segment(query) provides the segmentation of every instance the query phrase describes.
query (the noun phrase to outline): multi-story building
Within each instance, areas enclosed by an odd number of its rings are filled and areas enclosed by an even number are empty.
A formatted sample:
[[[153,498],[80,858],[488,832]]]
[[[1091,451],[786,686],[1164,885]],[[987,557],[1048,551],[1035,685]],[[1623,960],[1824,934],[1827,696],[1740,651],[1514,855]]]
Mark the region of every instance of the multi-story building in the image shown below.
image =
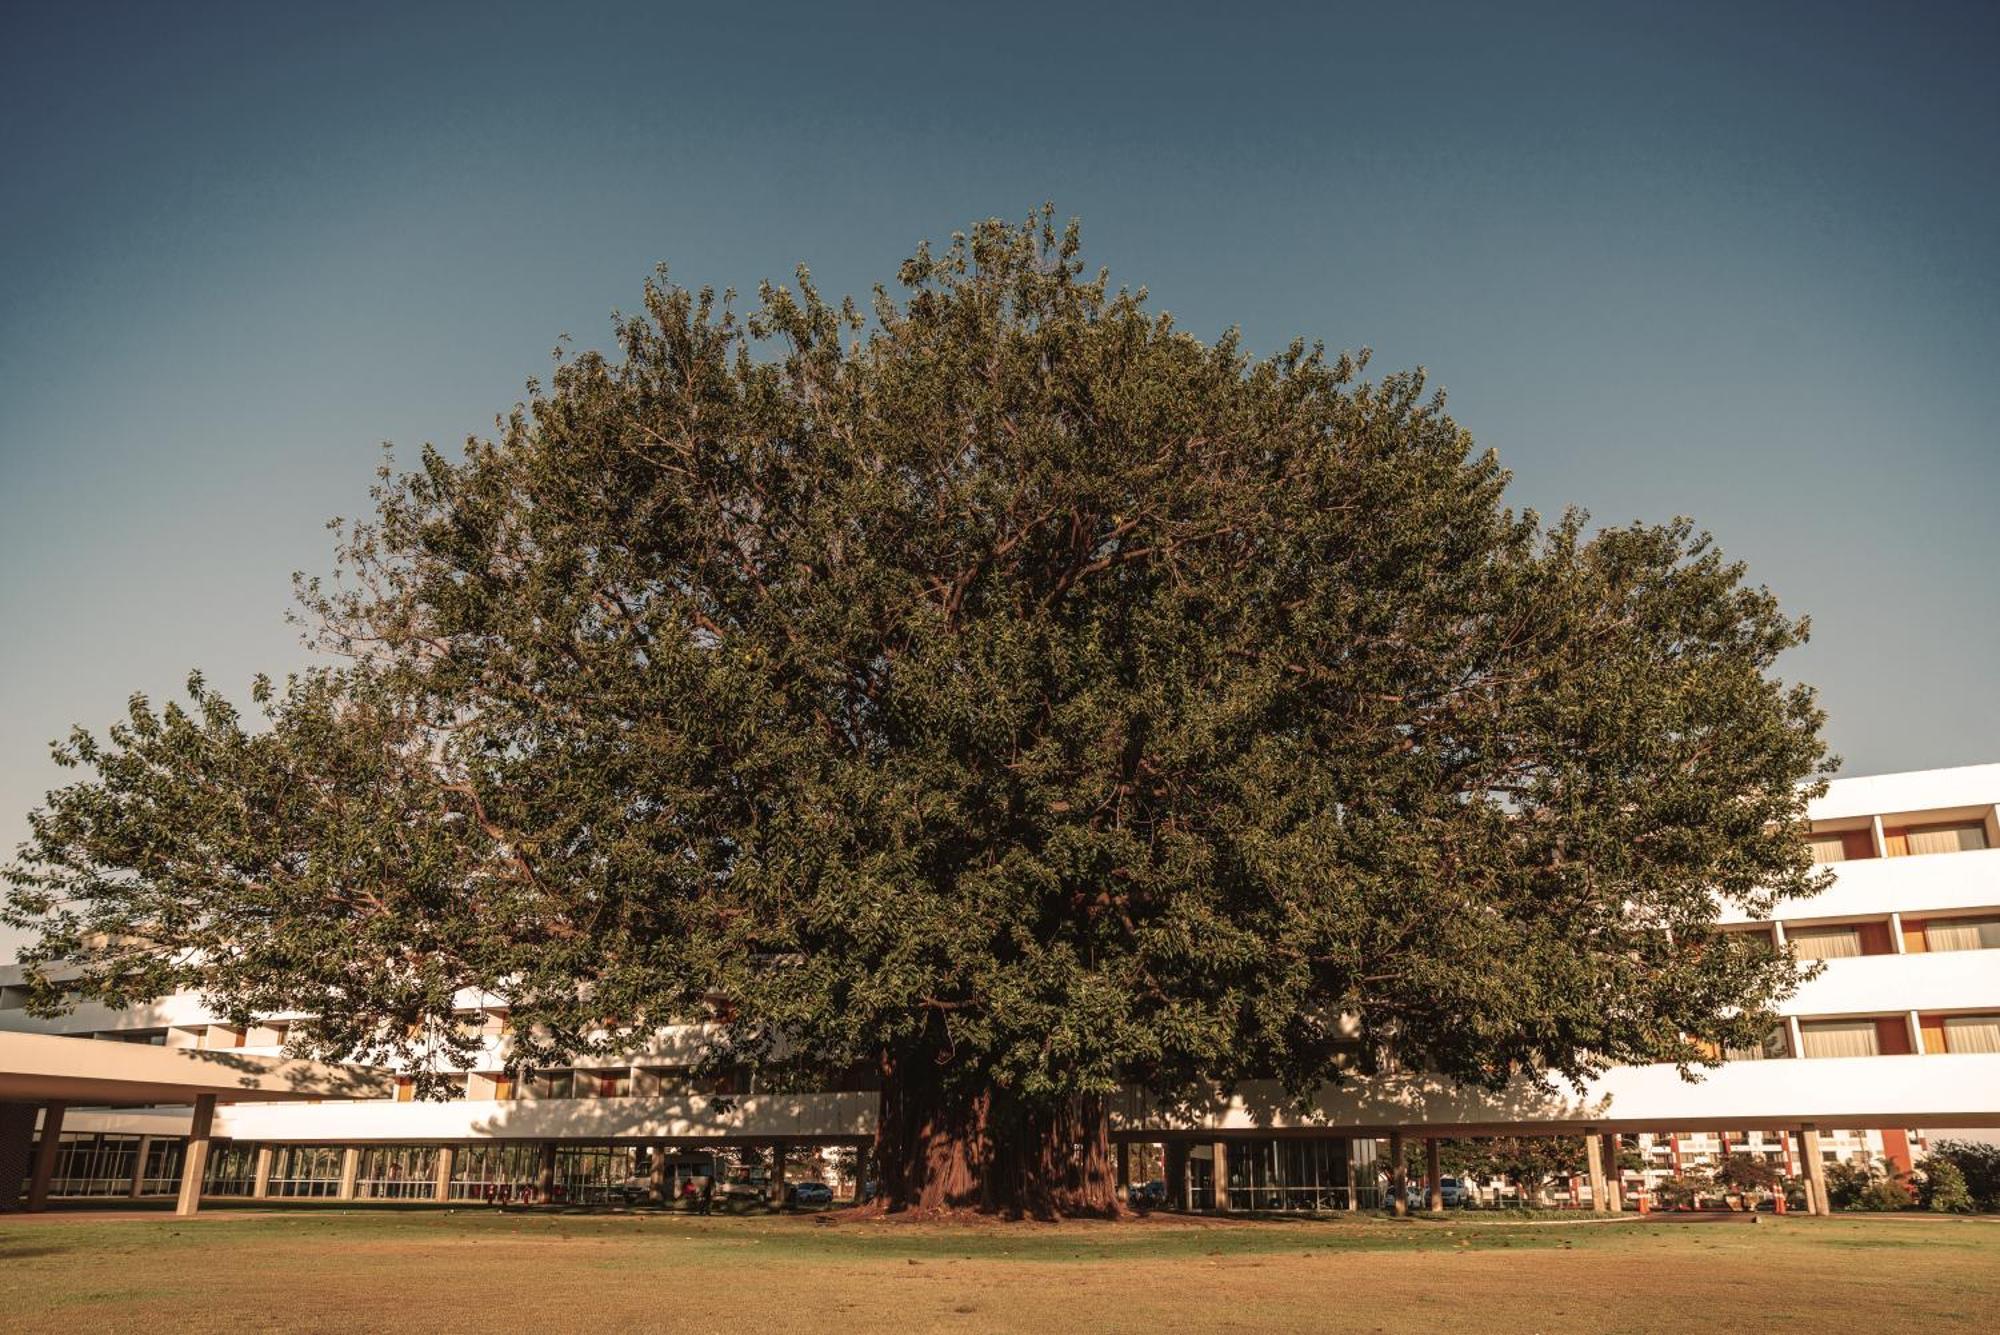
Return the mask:
[[[1648,1167],[1626,1185],[1680,1175],[1736,1151],[1766,1155],[1810,1179],[1825,1160],[1867,1157],[1906,1171],[1922,1143],[1911,1127],[2000,1127],[2000,764],[1836,781],[1811,807],[1813,856],[1833,869],[1834,884],[1817,898],[1780,903],[1772,920],[1728,922],[1826,966],[1787,1005],[1771,1037],[1690,1083],[1669,1067],[1617,1068],[1579,1093],[1523,1089],[1492,1096],[1413,1074],[1329,1087],[1308,1115],[1254,1084],[1168,1119],[1136,1092],[1114,1111],[1115,1140],[1157,1147],[1172,1202],[1216,1209],[1356,1207],[1376,1196],[1376,1147],[1409,1139],[1589,1132],[1595,1201],[1612,1200],[1618,1177],[1601,1178],[1600,1135],[1634,1138]],[[690,1175],[735,1174],[746,1190],[776,1188],[788,1176],[786,1148],[819,1147],[858,1184],[854,1151],[872,1136],[877,1097],[867,1090],[765,1094],[751,1073],[695,1079],[701,1028],[662,1029],[648,1049],[617,1065],[542,1071],[523,1081],[509,1072],[505,999],[467,993],[461,1009],[482,1031],[481,1057],[449,1102],[413,1101],[406,1077],[388,1098],[223,1105],[215,1112],[203,1190],[214,1196],[481,1199],[531,1186],[586,1201],[640,1185],[669,1198]],[[58,1116],[54,1149],[37,1161],[49,1196],[142,1196],[173,1191],[196,1112],[184,1107],[69,1108]],[[294,1016],[275,1015],[241,1029],[185,993],[119,1012],[88,1003],[53,1021],[28,1017],[19,968],[0,970],[0,1029],[230,1054],[254,1063],[279,1056]],[[0,1098],[8,1097],[5,1046],[0,1045]]]

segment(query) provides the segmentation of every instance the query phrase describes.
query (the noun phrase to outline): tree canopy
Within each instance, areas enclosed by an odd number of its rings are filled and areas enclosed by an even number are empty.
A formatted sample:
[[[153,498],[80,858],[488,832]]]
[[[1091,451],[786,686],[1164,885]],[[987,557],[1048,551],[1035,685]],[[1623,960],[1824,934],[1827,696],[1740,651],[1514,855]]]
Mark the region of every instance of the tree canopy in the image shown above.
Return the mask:
[[[119,998],[193,985],[246,1012],[283,1005],[323,1017],[306,1041],[331,1057],[467,1050],[452,998],[467,987],[505,995],[528,1062],[625,1049],[669,1021],[712,1021],[716,1059],[753,1063],[771,1084],[859,1081],[884,1089],[883,1185],[890,1203],[1045,1205],[1112,1091],[1137,1086],[1164,1100],[1256,1076],[1306,1097],[1323,1081],[1398,1065],[1490,1087],[1657,1060],[1691,1066],[1762,1037],[1798,967],[1715,920],[1817,886],[1798,835],[1806,798],[1829,765],[1811,692],[1773,676],[1774,660],[1806,632],[1687,521],[1605,528],[1508,509],[1505,475],[1414,372],[1366,380],[1366,360],[1303,342],[1254,358],[1232,333],[1204,343],[1082,263],[1077,232],[1044,214],[920,249],[868,309],[822,298],[804,269],[739,315],[732,298],[654,278],[608,352],[566,353],[490,436],[381,477],[375,514],[345,530],[338,576],[301,585],[304,612],[334,664],[257,693],[266,716],[253,727],[199,680],[189,709],[138,700],[105,741],[79,730],[57,753],[89,775],[51,795],[9,876],[11,920],[41,933],[33,958],[83,960],[83,989]]]

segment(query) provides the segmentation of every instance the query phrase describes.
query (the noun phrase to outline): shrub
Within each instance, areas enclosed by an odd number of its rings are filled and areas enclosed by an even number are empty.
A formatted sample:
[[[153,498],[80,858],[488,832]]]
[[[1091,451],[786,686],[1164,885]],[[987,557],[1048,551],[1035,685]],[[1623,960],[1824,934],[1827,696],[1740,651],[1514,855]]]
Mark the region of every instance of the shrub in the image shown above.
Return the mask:
[[[1846,1161],[1826,1164],[1824,1173],[1830,1208],[1838,1210],[1857,1208],[1864,1191],[1870,1186],[1873,1176],[1868,1168],[1862,1165]]]
[[[1926,1163],[1948,1162],[1958,1171],[1975,1208],[1984,1211],[2000,1211],[2000,1145],[1947,1139],[1934,1145]]]
[[[1973,1200],[1963,1173],[1951,1159],[1931,1155],[1917,1166],[1923,1171],[1923,1180],[1919,1190],[1919,1201],[1926,1210],[1937,1213],[1970,1213],[1973,1208]]]
[[[1882,1212],[1903,1210],[1910,1207],[1913,1202],[1912,1192],[1907,1184],[1897,1179],[1885,1176],[1872,1176],[1860,1193],[1855,1207],[1861,1210]]]

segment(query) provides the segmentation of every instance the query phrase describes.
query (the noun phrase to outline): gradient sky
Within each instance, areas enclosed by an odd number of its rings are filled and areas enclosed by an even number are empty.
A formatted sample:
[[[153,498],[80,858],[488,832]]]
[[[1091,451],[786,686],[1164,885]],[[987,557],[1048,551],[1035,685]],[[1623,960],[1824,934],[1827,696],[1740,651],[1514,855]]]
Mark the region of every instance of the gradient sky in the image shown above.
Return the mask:
[[[1376,370],[1426,365],[1462,423],[1515,469],[1518,504],[1586,506],[1603,523],[1691,514],[1816,629],[1785,671],[1819,685],[1849,774],[2000,760],[2000,463],[1995,358],[2000,342],[2000,10],[1991,4],[1167,5],[400,5],[3,3],[0,62],[0,852],[25,837],[25,814],[60,777],[45,748],[73,722],[108,723],[134,689],[168,697],[196,665],[229,690],[305,661],[285,620],[291,571],[329,568],[328,517],[359,512],[382,443],[454,442],[488,427],[564,332],[593,345],[661,259],[681,282],[749,288],[806,260],[827,291],[866,291],[923,239],[1048,201],[1084,221],[1086,252],[1205,338],[1239,324],[1252,348],[1272,350],[1297,333],[1376,351]]]

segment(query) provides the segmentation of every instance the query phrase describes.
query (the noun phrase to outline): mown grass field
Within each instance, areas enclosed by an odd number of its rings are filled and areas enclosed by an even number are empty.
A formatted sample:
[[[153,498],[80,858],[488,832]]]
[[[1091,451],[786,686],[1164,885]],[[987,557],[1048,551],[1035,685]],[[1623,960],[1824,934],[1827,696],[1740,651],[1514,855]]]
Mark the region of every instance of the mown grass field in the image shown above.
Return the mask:
[[[1149,1220],[1104,1224],[920,1225],[832,1215],[796,1218],[324,1210],[210,1212],[196,1220],[68,1214],[0,1218],[0,1329],[29,1331],[182,1330],[753,1331],[1383,1331],[1943,1331],[2000,1329],[2000,1220],[1931,1217],[1514,1222],[1474,1220]]]

